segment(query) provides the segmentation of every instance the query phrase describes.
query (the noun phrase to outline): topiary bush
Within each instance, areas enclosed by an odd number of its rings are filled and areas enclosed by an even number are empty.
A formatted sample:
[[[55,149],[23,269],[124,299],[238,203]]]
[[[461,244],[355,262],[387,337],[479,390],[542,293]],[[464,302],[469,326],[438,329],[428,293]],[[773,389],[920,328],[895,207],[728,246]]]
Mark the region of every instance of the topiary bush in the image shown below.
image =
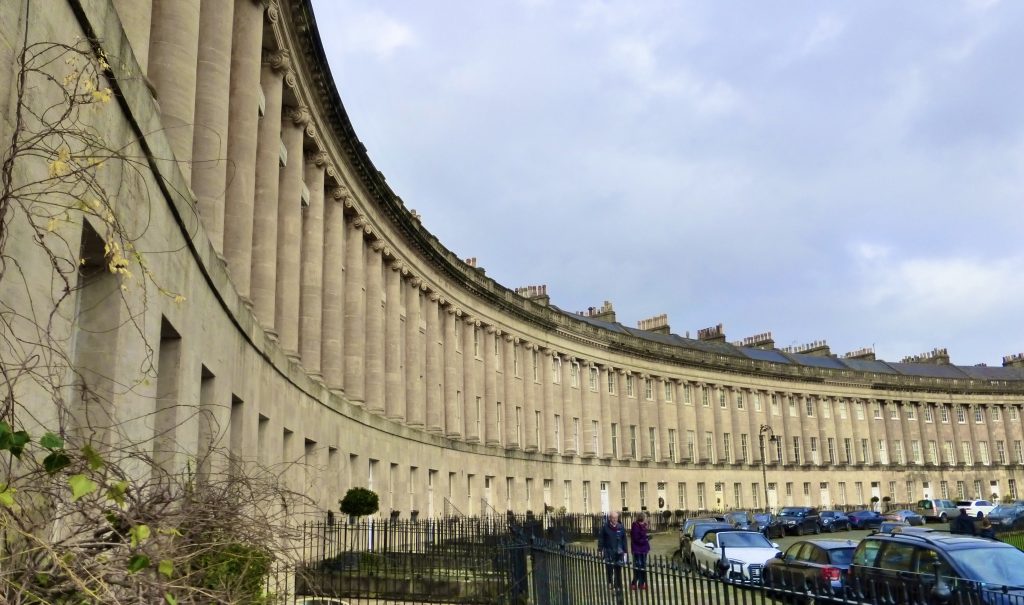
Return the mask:
[[[371,515],[375,513],[379,510],[379,498],[377,494],[371,490],[359,487],[353,487],[348,490],[343,499],[339,501],[340,511],[345,514],[350,516],[359,517]]]

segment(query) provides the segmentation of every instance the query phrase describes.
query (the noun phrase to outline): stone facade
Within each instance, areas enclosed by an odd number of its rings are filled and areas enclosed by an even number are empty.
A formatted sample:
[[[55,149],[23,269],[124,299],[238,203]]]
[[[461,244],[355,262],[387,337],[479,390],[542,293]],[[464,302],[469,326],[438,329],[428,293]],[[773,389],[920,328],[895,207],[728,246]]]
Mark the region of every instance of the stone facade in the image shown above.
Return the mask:
[[[139,334],[132,331],[118,310],[85,304],[110,289],[111,276],[86,283],[66,329],[83,331],[70,352],[81,368],[108,378],[109,411],[141,435],[168,430],[197,455],[212,443],[224,445],[238,458],[271,466],[299,463],[287,479],[329,510],[350,486],[368,486],[381,494],[382,508],[431,515],[541,509],[545,503],[581,513],[613,508],[709,508],[796,504],[861,504],[875,495],[905,502],[924,496],[1016,494],[1016,473],[1024,468],[1024,374],[1013,357],[1006,368],[964,369],[926,357],[907,364],[848,363],[814,350],[779,352],[765,336],[729,346],[718,328],[696,340],[670,335],[666,316],[652,318],[636,331],[617,325],[610,305],[578,315],[548,306],[546,289],[510,291],[446,249],[387,186],[352,129],[328,70],[307,0],[201,2],[196,0],[61,0],[39,11],[39,3],[0,3],[0,57],[10,66],[27,27],[30,40],[95,36],[108,58],[119,103],[108,111],[112,135],[139,142],[149,171],[118,206],[125,215],[148,213],[141,249],[172,251],[151,257],[152,270],[184,303],[153,295]],[[156,358],[157,378],[128,391],[140,353],[149,347]],[[7,246],[25,250],[24,263],[45,267],[15,224]],[[0,140],[10,140],[11,97],[0,98]],[[157,458],[172,469],[187,464],[188,451]],[[37,305],[0,289],[13,309]],[[68,238],[80,243],[89,227],[69,225]],[[152,410],[153,416],[134,421],[137,410]],[[0,85],[14,76],[4,68]]]

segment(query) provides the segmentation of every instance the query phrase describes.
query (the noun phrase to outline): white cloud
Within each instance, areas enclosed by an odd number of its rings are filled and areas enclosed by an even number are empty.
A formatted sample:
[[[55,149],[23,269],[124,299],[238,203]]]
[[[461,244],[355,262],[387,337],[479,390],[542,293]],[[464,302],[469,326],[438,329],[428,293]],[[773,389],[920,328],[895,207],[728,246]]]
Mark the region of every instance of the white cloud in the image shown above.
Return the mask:
[[[912,321],[917,318],[940,330],[943,322],[969,323],[1000,312],[1008,312],[1024,295],[1024,281],[1020,280],[1020,275],[1024,274],[1024,257],[988,258],[959,256],[933,257],[926,256],[899,258],[888,247],[863,243],[855,246],[853,254],[860,270],[860,286],[859,297],[862,304],[874,312],[890,313],[899,318]]]
[[[709,115],[727,114],[737,109],[741,103],[741,95],[725,81],[704,79],[681,64],[670,70],[661,69],[655,45],[650,41],[631,38],[622,38],[612,42],[608,47],[609,65],[612,70],[620,73],[634,82],[644,95],[678,98],[689,102],[691,108],[702,114]]]
[[[341,42],[343,51],[354,54],[363,53],[371,54],[381,59],[387,59],[400,49],[414,45],[416,38],[411,27],[385,14],[374,11],[347,16],[342,22]],[[323,32],[329,37],[329,33]]]
[[[831,41],[841,36],[845,29],[846,25],[844,21],[832,15],[824,15],[817,19],[814,26],[805,39],[801,50],[802,54],[810,54],[814,52]]]

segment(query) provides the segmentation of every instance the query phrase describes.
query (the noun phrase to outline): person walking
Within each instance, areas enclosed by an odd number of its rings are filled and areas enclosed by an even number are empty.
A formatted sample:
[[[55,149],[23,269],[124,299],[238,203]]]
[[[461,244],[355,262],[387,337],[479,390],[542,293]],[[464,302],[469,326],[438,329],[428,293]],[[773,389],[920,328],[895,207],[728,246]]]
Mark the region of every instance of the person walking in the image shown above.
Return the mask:
[[[646,568],[648,553],[650,552],[649,531],[645,513],[641,512],[631,525],[630,533],[634,570],[634,576],[630,584],[631,590],[647,590],[647,575]]]
[[[604,559],[607,581],[610,589],[622,589],[622,567],[625,561],[626,551],[626,531],[619,521],[619,513],[614,511],[609,514],[607,522],[601,528],[598,541],[598,548]]]

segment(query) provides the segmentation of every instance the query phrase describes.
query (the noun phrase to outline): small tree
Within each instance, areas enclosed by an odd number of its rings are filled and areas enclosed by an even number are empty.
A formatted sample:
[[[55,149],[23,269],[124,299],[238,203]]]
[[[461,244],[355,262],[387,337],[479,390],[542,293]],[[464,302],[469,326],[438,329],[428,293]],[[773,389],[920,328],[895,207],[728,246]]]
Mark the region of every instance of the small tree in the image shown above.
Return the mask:
[[[886,496],[882,498],[883,506],[883,511],[888,511],[890,507],[890,504],[892,499],[890,496]]]
[[[870,500],[872,510],[877,510],[877,505],[880,499],[878,496],[872,496]]]
[[[354,487],[349,489],[343,499],[339,500],[340,511],[345,514],[357,518],[374,514],[379,510],[379,498],[377,494],[371,490],[359,487]]]

